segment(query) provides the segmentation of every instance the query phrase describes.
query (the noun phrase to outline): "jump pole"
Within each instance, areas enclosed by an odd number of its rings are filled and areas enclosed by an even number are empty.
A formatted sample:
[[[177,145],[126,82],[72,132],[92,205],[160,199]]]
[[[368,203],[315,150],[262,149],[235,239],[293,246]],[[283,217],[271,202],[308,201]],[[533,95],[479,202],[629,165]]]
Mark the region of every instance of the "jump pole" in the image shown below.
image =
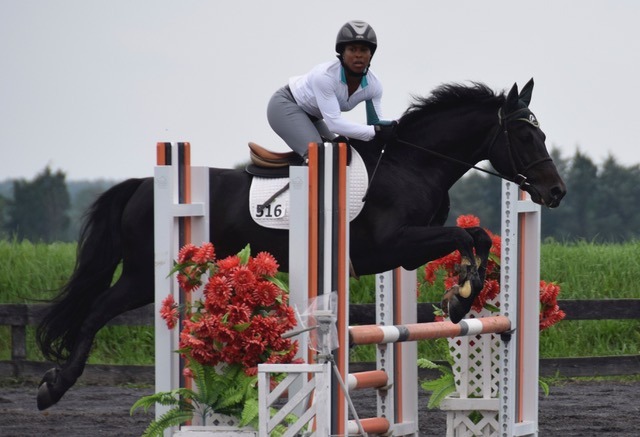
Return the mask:
[[[156,146],[157,164],[154,170],[154,251],[155,275],[155,392],[163,392],[190,385],[182,376],[182,365],[179,355],[175,353],[179,343],[179,329],[168,330],[164,321],[159,316],[163,300],[171,293],[177,303],[185,302],[185,295],[179,288],[174,275],[168,275],[181,247],[188,243],[200,244],[209,240],[209,188],[208,167],[190,167],[190,144],[186,142],[174,143],[160,142]],[[168,410],[168,407],[156,404],[155,412],[157,419]],[[173,430],[166,430],[165,436],[172,435]]]

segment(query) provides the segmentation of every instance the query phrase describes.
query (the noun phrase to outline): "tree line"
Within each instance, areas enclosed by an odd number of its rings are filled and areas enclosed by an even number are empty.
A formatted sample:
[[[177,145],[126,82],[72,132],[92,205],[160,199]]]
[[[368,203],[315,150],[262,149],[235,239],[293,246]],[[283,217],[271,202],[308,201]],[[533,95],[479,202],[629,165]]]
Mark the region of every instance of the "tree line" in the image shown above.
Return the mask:
[[[91,181],[66,181],[66,175],[62,170],[53,171],[48,166],[32,180],[19,179],[0,182],[0,238],[8,239],[27,240],[35,243],[72,242],[77,240],[84,213],[101,192],[113,185],[116,181],[101,180]]]
[[[567,186],[568,192],[560,207],[555,209],[542,208],[542,238],[563,241],[584,240],[598,242],[618,242],[640,238],[640,176],[640,165],[624,165],[611,155],[600,165],[596,165],[587,155],[578,150],[572,157],[564,158],[555,147],[550,153]],[[65,173],[61,170],[53,171],[48,166],[31,181],[20,179],[0,183],[0,237],[36,242],[75,241],[81,224],[83,213],[101,192],[117,182],[104,180],[75,182],[67,182]],[[450,190],[451,208],[447,225],[453,225],[458,215],[473,214],[480,218],[481,225],[495,233],[500,233],[500,202],[501,182],[499,178],[472,170]]]

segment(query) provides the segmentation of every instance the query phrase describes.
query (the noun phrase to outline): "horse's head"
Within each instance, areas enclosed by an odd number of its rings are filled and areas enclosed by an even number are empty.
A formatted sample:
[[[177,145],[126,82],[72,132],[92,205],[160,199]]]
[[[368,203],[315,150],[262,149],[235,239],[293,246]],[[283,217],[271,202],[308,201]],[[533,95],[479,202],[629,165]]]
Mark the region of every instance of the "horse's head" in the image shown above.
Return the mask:
[[[521,188],[530,194],[533,201],[551,208],[557,207],[566,193],[566,187],[549,154],[545,144],[545,135],[541,129],[537,119],[529,108],[533,87],[533,79],[531,79],[518,94],[518,84],[514,84],[498,114],[500,125],[489,146],[489,159],[495,169],[507,178],[512,180],[519,184]]]

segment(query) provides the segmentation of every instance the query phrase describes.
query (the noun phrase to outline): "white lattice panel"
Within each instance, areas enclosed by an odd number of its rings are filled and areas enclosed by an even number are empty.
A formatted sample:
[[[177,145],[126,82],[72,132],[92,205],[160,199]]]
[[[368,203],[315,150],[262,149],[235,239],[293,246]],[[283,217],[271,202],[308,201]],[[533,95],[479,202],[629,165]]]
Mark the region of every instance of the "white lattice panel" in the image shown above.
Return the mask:
[[[485,334],[476,336],[448,338],[449,349],[454,361],[452,368],[457,388],[457,392],[448,397],[443,403],[441,408],[447,411],[447,436],[463,437],[482,436],[497,436],[499,431],[498,412],[498,390],[499,378],[500,338],[499,334]],[[494,314],[484,308],[481,312],[471,311],[468,318],[486,317]],[[494,301],[490,304],[498,306],[498,302]],[[489,408],[485,405],[490,402]]]
[[[498,414],[497,410],[492,411],[486,410],[477,410],[472,417],[469,412],[459,411],[450,411],[447,415],[447,437],[489,437],[498,435],[499,429]],[[475,422],[477,416],[480,421]]]

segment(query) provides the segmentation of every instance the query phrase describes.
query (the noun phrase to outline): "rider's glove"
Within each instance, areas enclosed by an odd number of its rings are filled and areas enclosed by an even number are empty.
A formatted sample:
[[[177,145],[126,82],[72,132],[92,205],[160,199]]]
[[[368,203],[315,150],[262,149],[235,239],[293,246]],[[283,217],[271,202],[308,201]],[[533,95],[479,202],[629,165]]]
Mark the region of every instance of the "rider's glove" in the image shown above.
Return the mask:
[[[392,121],[387,124],[378,124],[374,126],[375,134],[374,139],[383,143],[387,144],[394,141],[397,137],[396,129],[397,129],[397,121]]]

